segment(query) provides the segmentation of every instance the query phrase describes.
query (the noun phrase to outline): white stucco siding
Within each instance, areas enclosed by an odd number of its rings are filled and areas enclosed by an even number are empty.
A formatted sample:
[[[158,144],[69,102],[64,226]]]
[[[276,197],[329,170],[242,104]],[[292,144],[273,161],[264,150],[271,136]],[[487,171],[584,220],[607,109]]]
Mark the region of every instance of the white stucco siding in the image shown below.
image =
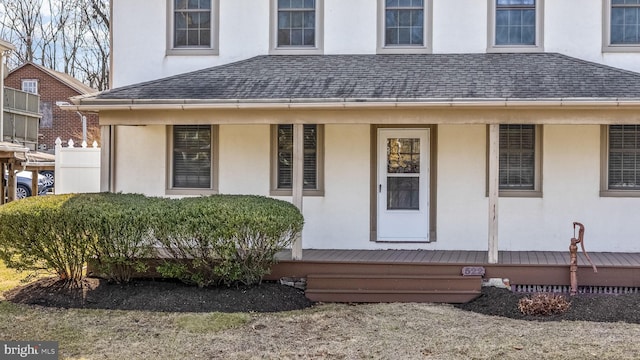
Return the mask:
[[[439,125],[438,130],[438,152],[437,213],[437,242],[433,245],[437,249],[455,250],[459,249],[476,250],[487,250],[488,220],[488,204],[486,196],[486,125]]]
[[[543,250],[566,251],[574,234],[572,224],[576,220],[586,225],[585,242],[587,251],[640,251],[640,237],[635,230],[636,224],[640,223],[639,198],[620,198],[600,197],[600,126],[588,126],[548,125],[544,127],[543,150],[543,198],[500,198],[499,238],[501,250]]]
[[[305,226],[303,236],[303,248],[365,249],[372,248],[376,245],[369,241],[370,167],[370,127],[366,125],[325,125],[324,129],[325,141],[325,197],[304,197],[303,210],[305,218]]]
[[[324,13],[324,50],[326,54],[375,54],[377,43],[377,0],[324,0],[325,4]]]
[[[486,51],[487,47],[487,16],[488,10],[486,1],[469,0],[445,1],[439,1],[435,0],[433,4],[433,53],[482,53]]]
[[[219,130],[219,164],[218,168],[219,174],[219,193],[224,194],[251,194],[265,196],[269,195],[270,163],[270,125],[220,125]]]
[[[603,33],[605,24],[603,22],[603,0],[564,0],[560,1],[548,0],[544,4],[544,52],[556,52],[579,58],[633,71],[640,72],[640,63],[638,53],[603,52]]]
[[[139,193],[151,196],[164,196],[166,187],[166,126],[117,126],[116,130],[115,173],[115,192]]]
[[[219,50],[219,55],[167,55],[167,40],[168,32],[166,0],[114,0],[113,18],[113,79],[112,88],[128,85],[224,64],[268,53],[269,43],[269,1],[240,0],[220,1]]]

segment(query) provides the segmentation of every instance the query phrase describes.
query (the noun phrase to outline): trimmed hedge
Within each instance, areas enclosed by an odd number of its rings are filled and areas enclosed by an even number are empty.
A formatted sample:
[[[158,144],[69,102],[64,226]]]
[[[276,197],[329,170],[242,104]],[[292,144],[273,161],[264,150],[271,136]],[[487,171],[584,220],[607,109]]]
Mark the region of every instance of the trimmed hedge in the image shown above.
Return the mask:
[[[31,197],[0,206],[0,256],[7,266],[15,269],[39,271],[46,270],[53,270],[63,279],[71,281],[79,281],[83,275],[83,268],[87,260],[92,254],[92,245],[83,223],[84,215],[80,209],[69,204],[76,195],[56,195]]]
[[[83,277],[82,269],[89,258],[94,258],[99,270],[112,280],[120,282],[129,281],[133,273],[147,270],[142,260],[158,256],[180,261],[167,261],[156,269],[164,276],[173,277],[202,286],[221,283],[230,284],[238,282],[249,284],[258,283],[273,263],[276,252],[289,246],[302,227],[303,219],[299,211],[289,203],[259,196],[225,195],[178,199],[152,198],[136,194],[101,193],[97,194],[75,194],[32,197],[0,206],[0,256],[10,267],[22,270],[52,269],[65,280],[78,281]]]
[[[275,253],[290,246],[295,237],[302,230],[303,219],[298,209],[289,203],[264,197],[239,195],[215,196],[186,198],[165,203],[158,211],[166,214],[155,218],[160,221],[154,226],[154,235],[173,259],[187,259],[187,263],[167,262],[157,269],[165,277],[176,277],[186,282],[204,286],[220,283],[229,284],[233,283],[258,284],[274,262]]]

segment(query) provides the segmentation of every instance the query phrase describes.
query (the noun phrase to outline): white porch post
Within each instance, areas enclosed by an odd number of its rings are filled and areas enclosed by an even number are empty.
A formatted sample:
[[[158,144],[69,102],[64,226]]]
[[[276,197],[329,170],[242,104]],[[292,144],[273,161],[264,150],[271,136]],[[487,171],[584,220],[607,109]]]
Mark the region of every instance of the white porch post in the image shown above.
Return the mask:
[[[488,263],[493,264],[498,263],[498,211],[499,189],[499,124],[489,124],[489,148],[488,171],[488,195],[489,209],[488,238]]]
[[[304,148],[304,129],[303,124],[293,124],[293,158],[292,191],[292,200],[294,205],[302,212],[303,208],[303,190]],[[300,234],[294,241],[292,245],[292,260],[302,260],[302,235]]]

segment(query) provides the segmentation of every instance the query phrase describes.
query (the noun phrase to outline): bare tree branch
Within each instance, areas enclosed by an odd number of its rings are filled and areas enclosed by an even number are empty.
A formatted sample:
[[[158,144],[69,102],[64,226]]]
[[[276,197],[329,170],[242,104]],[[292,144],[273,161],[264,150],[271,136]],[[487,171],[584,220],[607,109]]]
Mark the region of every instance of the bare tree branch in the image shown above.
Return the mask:
[[[3,0],[0,4],[0,37],[16,45],[16,53],[10,57],[9,67],[16,67],[25,62],[33,62],[68,74],[77,78],[100,91],[108,88],[109,44],[109,0]]]

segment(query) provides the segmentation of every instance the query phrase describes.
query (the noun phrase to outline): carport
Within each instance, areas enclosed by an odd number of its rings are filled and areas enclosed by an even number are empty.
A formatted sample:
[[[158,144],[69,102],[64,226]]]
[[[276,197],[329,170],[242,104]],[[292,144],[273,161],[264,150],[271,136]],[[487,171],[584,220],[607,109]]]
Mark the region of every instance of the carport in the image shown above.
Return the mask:
[[[5,142],[0,142],[0,165],[3,174],[7,173],[6,190],[4,181],[0,181],[0,194],[7,193],[6,202],[10,202],[16,199],[16,172],[22,163],[27,161],[27,155],[28,149],[22,145]],[[0,196],[0,204],[5,204],[5,196]],[[36,178],[36,189],[37,187],[37,175]]]

